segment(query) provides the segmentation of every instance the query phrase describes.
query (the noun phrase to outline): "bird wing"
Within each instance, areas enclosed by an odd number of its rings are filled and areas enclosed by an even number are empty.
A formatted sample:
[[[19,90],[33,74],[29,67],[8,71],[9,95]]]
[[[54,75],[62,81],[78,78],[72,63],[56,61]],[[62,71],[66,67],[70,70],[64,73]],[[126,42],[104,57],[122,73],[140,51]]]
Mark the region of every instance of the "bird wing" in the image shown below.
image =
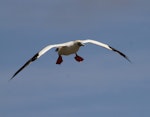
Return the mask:
[[[23,70],[23,69],[34,61],[36,60],[44,54],[51,49],[55,47],[68,46],[73,42],[69,42],[60,44],[49,45],[45,47],[41,50],[38,52],[31,58],[18,70],[17,70],[11,78],[10,80],[14,78],[19,72]]]
[[[116,49],[108,45],[101,42],[89,39],[85,40],[81,40],[81,41],[83,44],[87,43],[91,43],[105,48],[109,50],[111,50],[119,54],[130,62],[131,62],[127,56],[123,53]]]

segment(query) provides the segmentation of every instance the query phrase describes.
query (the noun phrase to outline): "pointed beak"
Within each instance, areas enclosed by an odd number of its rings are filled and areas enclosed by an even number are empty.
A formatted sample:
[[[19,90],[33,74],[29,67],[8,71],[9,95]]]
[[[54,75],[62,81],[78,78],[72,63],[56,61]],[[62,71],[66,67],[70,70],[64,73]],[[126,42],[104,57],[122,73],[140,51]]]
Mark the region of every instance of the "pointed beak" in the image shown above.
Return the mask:
[[[76,43],[79,45],[77,46],[84,46],[84,44],[80,42]]]
[[[85,46],[85,44],[81,43],[80,42],[80,46]]]

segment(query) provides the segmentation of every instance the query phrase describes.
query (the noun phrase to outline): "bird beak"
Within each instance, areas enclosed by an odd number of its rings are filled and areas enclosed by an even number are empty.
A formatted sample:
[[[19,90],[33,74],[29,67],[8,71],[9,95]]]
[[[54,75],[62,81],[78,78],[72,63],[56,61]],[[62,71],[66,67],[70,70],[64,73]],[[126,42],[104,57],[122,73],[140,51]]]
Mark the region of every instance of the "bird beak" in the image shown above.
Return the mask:
[[[80,46],[84,46],[86,44],[81,43]]]
[[[77,46],[84,46],[84,44],[80,42],[76,43],[79,45]]]

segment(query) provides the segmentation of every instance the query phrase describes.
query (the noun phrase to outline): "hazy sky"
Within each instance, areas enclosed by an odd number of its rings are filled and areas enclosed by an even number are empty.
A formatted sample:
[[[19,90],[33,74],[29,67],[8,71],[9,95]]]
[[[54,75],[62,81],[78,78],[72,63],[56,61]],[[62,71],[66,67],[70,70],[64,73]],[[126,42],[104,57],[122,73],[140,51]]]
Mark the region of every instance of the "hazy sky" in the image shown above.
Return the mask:
[[[150,0],[0,0],[0,37],[1,41],[0,48],[1,57],[0,66],[1,73],[0,77],[0,116],[3,117],[55,117],[101,117],[150,117],[150,111],[150,53]],[[8,82],[12,75],[31,57],[38,51],[48,44],[62,43],[63,42],[79,39],[88,39],[86,38],[94,39],[108,44],[125,53],[131,60],[132,64],[127,61],[115,53],[91,44],[81,48],[78,54],[85,59],[82,63],[79,63],[74,60],[74,55],[63,57],[64,61],[60,66],[55,64],[58,56],[54,49],[53,49],[18,74],[12,81]]]

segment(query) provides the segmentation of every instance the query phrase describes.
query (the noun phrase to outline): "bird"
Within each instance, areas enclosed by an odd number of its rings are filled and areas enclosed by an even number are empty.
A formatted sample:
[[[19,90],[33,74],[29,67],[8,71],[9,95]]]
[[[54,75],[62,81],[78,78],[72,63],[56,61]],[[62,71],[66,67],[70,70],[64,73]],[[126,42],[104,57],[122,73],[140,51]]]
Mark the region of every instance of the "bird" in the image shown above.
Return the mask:
[[[77,54],[77,53],[81,46],[83,46],[87,43],[96,44],[94,45],[100,46],[107,49],[111,51],[113,51],[117,53],[123,57],[130,62],[131,62],[127,56],[123,53],[116,49],[106,44],[95,40],[90,39],[86,39],[84,40],[76,40],[63,43],[57,44],[49,45],[45,47],[41,50],[38,52],[32,57],[19,69],[14,73],[10,80],[12,79],[20,72],[26,67],[33,62],[39,58],[48,51],[53,48],[56,48],[56,50],[55,50],[58,54],[58,58],[56,62],[56,64],[60,64],[64,61],[63,60],[62,56],[64,55],[67,56],[72,54],[76,54],[75,55],[74,59],[78,62],[81,62],[85,59],[83,58]]]

